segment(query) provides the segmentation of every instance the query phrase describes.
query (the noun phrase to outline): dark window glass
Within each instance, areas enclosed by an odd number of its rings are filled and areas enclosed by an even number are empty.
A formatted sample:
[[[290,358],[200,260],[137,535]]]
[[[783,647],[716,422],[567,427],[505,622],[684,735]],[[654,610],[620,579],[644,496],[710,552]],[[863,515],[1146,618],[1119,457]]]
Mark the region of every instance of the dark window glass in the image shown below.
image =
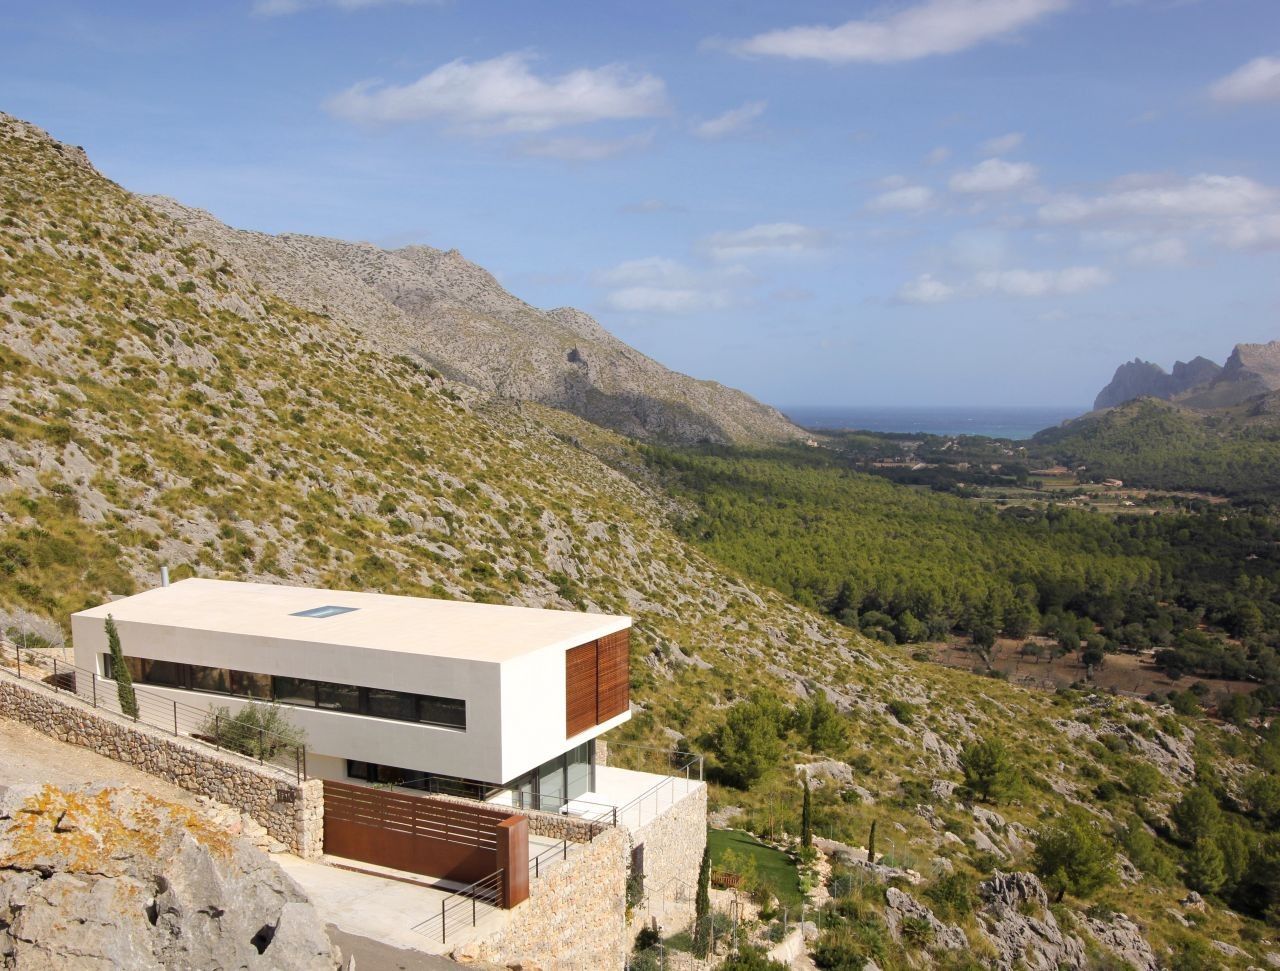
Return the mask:
[[[235,695],[266,699],[270,699],[272,695],[271,676],[239,671],[230,671],[231,693]]]
[[[360,712],[359,687],[325,682],[318,682],[318,706],[325,709],[356,713]]]
[[[148,659],[141,659],[141,676],[139,680],[147,684],[183,688],[187,686],[186,665],[172,662]]]
[[[191,688],[195,690],[225,694],[230,693],[230,674],[227,669],[207,667],[199,665],[190,665]]]
[[[354,760],[347,760],[347,773],[348,777],[369,781],[376,779],[375,771],[375,767],[366,762]]]
[[[416,721],[415,696],[407,693],[377,688],[368,688],[368,714],[377,717],[411,721]]]
[[[316,683],[309,680],[278,676],[273,676],[272,681],[274,698],[278,703],[314,707],[316,703]]]
[[[418,720],[429,724],[459,728],[465,728],[466,722],[465,701],[440,697],[422,696],[419,700]]]

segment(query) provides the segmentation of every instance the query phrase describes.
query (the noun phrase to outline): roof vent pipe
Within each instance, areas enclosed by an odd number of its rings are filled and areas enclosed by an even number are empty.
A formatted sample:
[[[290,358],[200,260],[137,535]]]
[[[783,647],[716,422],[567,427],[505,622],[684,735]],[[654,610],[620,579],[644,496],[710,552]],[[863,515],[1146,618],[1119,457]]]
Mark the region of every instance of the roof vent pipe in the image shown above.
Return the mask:
[[[170,585],[169,574],[169,570],[167,566],[162,566],[160,571],[161,587],[167,587]]]

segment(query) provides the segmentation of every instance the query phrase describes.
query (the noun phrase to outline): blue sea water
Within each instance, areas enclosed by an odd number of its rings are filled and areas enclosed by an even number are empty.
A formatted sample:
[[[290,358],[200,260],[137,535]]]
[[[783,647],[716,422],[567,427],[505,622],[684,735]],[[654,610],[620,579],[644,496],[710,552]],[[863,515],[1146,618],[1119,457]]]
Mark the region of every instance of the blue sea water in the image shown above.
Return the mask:
[[[794,406],[780,408],[793,422],[807,429],[862,430],[879,432],[926,433],[942,435],[978,435],[1017,440],[1029,438],[1037,432],[1086,413],[1088,406],[968,407],[963,406],[925,407]]]

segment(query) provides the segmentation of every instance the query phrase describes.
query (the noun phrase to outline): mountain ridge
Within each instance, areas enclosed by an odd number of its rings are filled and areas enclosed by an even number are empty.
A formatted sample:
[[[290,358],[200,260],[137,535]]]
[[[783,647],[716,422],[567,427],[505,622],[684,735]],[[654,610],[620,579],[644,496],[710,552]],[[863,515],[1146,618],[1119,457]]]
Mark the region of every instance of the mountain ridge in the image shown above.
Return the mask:
[[[242,274],[307,309],[326,314],[357,328],[383,348],[421,359],[451,378],[501,396],[559,407],[630,437],[685,443],[763,443],[799,438],[803,433],[778,411],[718,382],[695,379],[671,370],[619,340],[585,312],[564,307],[543,312],[505,290],[487,270],[465,259],[456,249],[444,250],[417,244],[389,251],[368,243],[291,233],[276,235],[228,227],[209,213],[154,195],[144,201],[174,219],[193,236],[234,254]]]
[[[1109,384],[1096,396],[1093,408],[1096,412],[1120,406],[1139,398],[1148,397],[1174,402],[1199,411],[1212,411],[1241,405],[1248,400],[1280,390],[1280,340],[1263,344],[1237,344],[1223,366],[1199,355],[1188,362],[1176,361],[1171,373],[1154,363],[1138,358],[1119,366]]]
[[[1137,700],[1073,691],[1049,694],[920,662],[905,650],[875,642],[724,566],[679,536],[680,500],[619,469],[645,452],[634,440],[544,404],[503,398],[449,379],[337,317],[301,307],[239,271],[236,252],[205,242],[92,169],[80,155],[28,124],[0,114],[0,564],[0,622],[58,643],[68,612],[147,585],[166,564],[175,578],[196,575],[630,614],[634,620],[631,663],[634,713],[621,738],[708,752],[714,808],[742,815],[745,830],[800,829],[798,770],[843,774],[851,781],[814,784],[813,806],[823,832],[853,848],[874,821],[922,870],[923,894],[949,880],[1026,867],[1037,826],[1072,806],[1102,827],[1136,819],[1123,801],[1097,796],[1101,782],[1118,788],[1136,766],[1156,767],[1157,787],[1142,798],[1157,821],[1192,784],[1202,748],[1232,780],[1248,769],[1218,729]],[[786,713],[812,712],[825,696],[848,736],[828,749],[776,732],[765,778],[747,790],[719,786],[716,738],[741,704],[759,694]],[[1179,945],[1188,925],[1177,910],[1181,886],[1149,874],[1142,859],[1125,884],[1102,892],[1094,920],[1106,925],[1112,908],[1134,913],[1161,954]],[[1024,796],[987,809],[964,796],[961,750],[986,739],[1001,739],[1025,780]],[[1022,951],[1036,920],[1011,906],[990,920],[966,919],[963,934],[979,959]],[[865,916],[896,968],[936,962],[879,919],[880,901],[867,896]],[[1196,940],[1218,937],[1260,949],[1241,936],[1239,918],[1212,899],[1196,919]],[[1078,900],[1067,900],[1060,939],[1108,946]],[[558,310],[565,327],[590,329],[586,319]],[[879,866],[869,877],[911,877],[904,869]],[[1036,953],[1033,967],[1058,967],[1059,960]]]

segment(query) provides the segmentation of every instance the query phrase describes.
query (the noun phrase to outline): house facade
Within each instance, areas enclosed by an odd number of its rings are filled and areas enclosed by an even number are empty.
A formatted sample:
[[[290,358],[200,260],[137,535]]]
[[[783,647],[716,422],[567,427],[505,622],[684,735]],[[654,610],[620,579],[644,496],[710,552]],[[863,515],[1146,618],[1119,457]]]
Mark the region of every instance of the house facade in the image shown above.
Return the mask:
[[[180,581],[76,613],[71,617],[77,668],[113,678],[104,621],[113,617],[134,683],[184,704],[239,709],[259,701],[285,706],[290,720],[306,732],[308,774],[322,779],[384,783],[482,798],[500,789],[522,806],[562,812],[595,788],[595,738],[629,719],[629,617],[197,578]]]

